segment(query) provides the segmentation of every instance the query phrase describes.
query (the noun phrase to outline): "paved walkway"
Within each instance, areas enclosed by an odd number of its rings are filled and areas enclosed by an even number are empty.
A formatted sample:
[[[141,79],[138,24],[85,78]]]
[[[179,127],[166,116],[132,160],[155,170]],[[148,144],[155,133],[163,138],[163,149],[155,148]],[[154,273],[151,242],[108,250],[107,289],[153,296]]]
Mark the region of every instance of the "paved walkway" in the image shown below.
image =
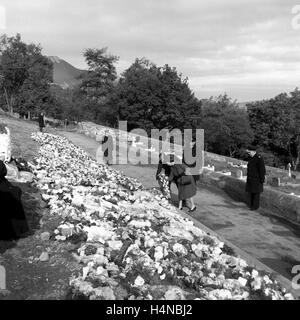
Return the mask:
[[[234,244],[238,247],[279,273],[285,277],[290,279],[294,276],[291,272],[293,265],[300,265],[300,229],[272,215],[266,215],[260,212],[251,212],[244,203],[234,201],[222,191],[217,189],[209,189],[200,183],[195,200],[197,207],[197,211],[192,214],[193,217]],[[155,178],[155,168],[146,166],[120,165],[115,165],[114,168],[121,171],[128,176],[136,178],[147,188],[158,187]],[[70,132],[62,133],[75,144],[83,149],[91,155],[95,157],[99,143],[92,139],[78,133]],[[176,188],[172,188],[173,196],[176,202]]]

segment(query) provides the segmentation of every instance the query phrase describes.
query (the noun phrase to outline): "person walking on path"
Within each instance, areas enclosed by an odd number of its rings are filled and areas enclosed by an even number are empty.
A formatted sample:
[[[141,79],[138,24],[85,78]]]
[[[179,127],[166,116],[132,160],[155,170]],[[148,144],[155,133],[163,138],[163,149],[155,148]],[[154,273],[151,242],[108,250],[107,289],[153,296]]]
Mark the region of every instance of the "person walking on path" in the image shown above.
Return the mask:
[[[247,168],[246,192],[250,194],[250,209],[253,211],[258,209],[260,205],[260,195],[263,191],[263,185],[265,181],[266,170],[264,162],[262,156],[258,154],[255,147],[250,147],[246,150],[251,158],[248,163]]]
[[[39,118],[38,119],[40,132],[43,132],[43,128],[45,127],[45,117],[43,112],[39,114]]]
[[[179,208],[181,210],[184,208],[182,207],[183,201],[189,201],[191,205],[189,212],[192,212],[196,210],[196,206],[195,206],[193,197],[196,195],[197,191],[195,181],[192,175],[188,175],[187,172],[187,168],[184,164],[180,163],[175,163],[175,158],[172,162],[173,158],[170,163],[171,167],[171,172],[169,177],[169,181],[176,181],[178,186],[178,190]]]
[[[112,138],[110,134],[108,129],[106,129],[101,143],[102,145],[103,158],[104,162],[106,162],[107,165],[111,165],[112,164],[112,160],[113,144]]]

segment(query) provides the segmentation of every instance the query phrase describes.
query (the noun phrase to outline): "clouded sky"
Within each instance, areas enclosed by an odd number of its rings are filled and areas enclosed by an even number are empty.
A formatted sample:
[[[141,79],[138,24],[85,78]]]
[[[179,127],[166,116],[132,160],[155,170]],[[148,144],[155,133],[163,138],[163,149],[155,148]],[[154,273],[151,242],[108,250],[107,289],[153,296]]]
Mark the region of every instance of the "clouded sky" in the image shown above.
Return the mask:
[[[120,57],[117,71],[122,72],[138,57],[145,57],[159,65],[167,63],[189,78],[189,83],[198,98],[202,98],[227,92],[231,97],[240,101],[247,101],[271,97],[283,91],[290,91],[300,85],[300,29],[292,28],[292,8],[297,4],[297,0],[115,0],[0,0],[0,21],[5,7],[5,28],[0,31],[12,35],[19,32],[25,41],[40,43],[44,49],[44,54],[57,56],[80,68],[86,68],[82,54],[85,48],[97,48],[108,47],[109,52]]]

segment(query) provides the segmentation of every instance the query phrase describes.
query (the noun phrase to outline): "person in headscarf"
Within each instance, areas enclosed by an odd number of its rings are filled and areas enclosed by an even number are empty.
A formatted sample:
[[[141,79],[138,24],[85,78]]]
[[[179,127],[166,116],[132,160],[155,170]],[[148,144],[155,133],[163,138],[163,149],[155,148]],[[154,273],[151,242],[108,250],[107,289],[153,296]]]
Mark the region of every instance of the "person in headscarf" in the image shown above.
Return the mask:
[[[105,133],[101,142],[102,145],[103,157],[104,162],[109,166],[112,164],[113,156],[113,139],[111,135],[110,134],[108,128],[107,130],[106,128]]]
[[[7,169],[3,161],[0,160],[0,201],[1,205],[0,222],[0,240],[11,240],[16,239],[22,236],[29,230],[24,211],[21,199],[22,192],[20,188],[14,186],[5,178],[7,174]]]
[[[169,177],[169,181],[176,181],[178,188],[179,209],[182,210],[183,208],[183,201],[189,201],[191,205],[190,208],[189,212],[193,212],[197,209],[193,198],[196,194],[197,191],[195,181],[192,175],[189,175],[187,171],[187,166],[181,163],[178,163],[178,158],[176,161],[176,155],[175,157],[171,158],[170,162],[171,168],[171,172]]]

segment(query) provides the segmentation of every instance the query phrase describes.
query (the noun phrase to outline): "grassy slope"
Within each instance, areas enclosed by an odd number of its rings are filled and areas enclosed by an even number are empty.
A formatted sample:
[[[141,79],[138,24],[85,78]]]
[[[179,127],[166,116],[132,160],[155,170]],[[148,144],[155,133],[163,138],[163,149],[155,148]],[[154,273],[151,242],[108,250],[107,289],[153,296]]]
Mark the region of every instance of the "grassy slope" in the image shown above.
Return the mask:
[[[14,157],[21,157],[31,162],[36,154],[37,155],[38,150],[38,146],[31,138],[31,133],[37,131],[38,127],[37,123],[30,121],[26,121],[17,119],[3,115],[0,115],[0,123],[5,123],[9,127],[11,132],[12,146],[13,148],[12,153]]]

